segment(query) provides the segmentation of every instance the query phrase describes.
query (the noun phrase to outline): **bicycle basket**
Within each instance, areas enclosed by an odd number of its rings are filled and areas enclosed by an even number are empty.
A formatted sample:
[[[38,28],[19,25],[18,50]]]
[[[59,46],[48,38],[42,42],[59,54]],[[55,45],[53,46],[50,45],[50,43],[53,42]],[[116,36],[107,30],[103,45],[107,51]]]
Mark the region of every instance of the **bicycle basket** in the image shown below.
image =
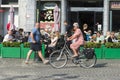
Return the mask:
[[[63,37],[62,37],[58,39],[56,46],[59,50],[60,49],[64,46],[65,42]]]
[[[87,59],[92,59],[95,53],[94,54],[94,49],[92,48],[84,48],[83,51],[83,53]]]

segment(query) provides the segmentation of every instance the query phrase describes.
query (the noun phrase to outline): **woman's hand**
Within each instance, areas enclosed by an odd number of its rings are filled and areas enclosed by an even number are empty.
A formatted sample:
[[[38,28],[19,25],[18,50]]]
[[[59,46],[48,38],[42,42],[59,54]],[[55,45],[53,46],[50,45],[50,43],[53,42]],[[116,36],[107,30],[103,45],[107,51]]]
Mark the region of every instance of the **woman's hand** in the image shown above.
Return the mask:
[[[67,38],[67,41],[70,41],[70,38]]]

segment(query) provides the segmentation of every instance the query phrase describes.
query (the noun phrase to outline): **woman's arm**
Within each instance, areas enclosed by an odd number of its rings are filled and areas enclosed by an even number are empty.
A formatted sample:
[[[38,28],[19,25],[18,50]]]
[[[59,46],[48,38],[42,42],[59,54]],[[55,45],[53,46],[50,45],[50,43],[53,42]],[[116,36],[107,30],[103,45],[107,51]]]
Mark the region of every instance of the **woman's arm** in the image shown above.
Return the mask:
[[[77,29],[77,30],[70,38],[69,36],[69,40],[72,40],[78,37],[81,33],[79,29]]]

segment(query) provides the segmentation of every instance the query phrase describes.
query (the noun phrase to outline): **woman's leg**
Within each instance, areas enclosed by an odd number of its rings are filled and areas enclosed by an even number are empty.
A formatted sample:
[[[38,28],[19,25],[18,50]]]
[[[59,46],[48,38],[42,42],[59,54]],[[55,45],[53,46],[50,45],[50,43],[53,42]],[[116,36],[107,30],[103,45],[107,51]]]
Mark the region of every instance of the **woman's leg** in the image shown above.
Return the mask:
[[[78,53],[76,49],[72,48],[74,55],[73,57],[78,56]]]
[[[75,46],[73,45],[75,44],[71,44],[70,47],[72,50],[74,54],[73,57],[78,56],[78,52]]]

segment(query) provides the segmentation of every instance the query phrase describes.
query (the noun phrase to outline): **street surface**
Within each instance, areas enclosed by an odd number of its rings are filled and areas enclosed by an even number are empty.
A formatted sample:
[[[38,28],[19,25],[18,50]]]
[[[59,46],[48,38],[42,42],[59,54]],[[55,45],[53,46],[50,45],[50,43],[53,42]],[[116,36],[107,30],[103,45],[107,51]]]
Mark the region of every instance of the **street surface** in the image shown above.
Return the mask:
[[[5,59],[0,58],[0,80],[120,80],[120,60],[114,60],[106,59],[108,60],[103,59],[99,59],[97,62],[96,66],[94,68],[86,69],[79,67],[79,65],[76,65],[71,62],[73,61],[69,61],[67,65],[63,68],[59,69],[55,69],[50,66],[49,64],[45,65],[40,62],[41,63],[35,63],[32,59],[28,65],[24,64],[24,59],[7,59],[3,58]]]

